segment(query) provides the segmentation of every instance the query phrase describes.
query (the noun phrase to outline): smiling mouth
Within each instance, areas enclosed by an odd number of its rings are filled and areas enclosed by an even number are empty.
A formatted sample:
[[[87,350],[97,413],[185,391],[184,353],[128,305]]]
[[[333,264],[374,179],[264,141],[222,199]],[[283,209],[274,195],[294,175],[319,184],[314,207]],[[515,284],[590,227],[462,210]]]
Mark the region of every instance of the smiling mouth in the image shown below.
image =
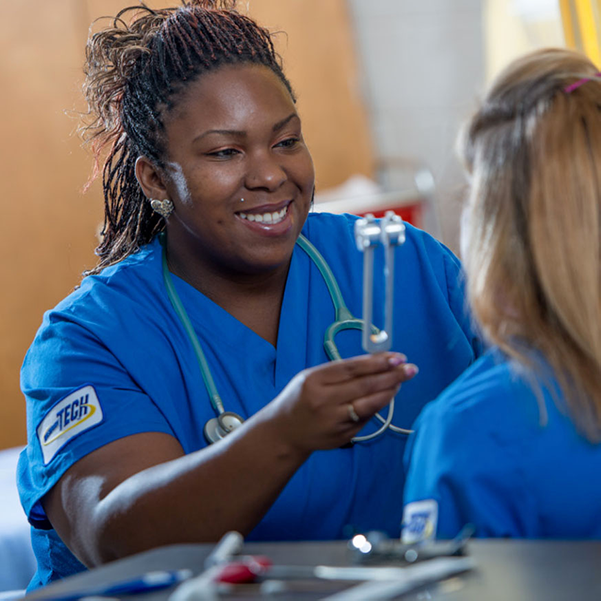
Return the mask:
[[[290,205],[289,204],[279,211],[258,213],[248,212],[238,212],[237,214],[240,218],[245,219],[251,222],[255,222],[265,224],[278,224],[284,220],[288,211]]]

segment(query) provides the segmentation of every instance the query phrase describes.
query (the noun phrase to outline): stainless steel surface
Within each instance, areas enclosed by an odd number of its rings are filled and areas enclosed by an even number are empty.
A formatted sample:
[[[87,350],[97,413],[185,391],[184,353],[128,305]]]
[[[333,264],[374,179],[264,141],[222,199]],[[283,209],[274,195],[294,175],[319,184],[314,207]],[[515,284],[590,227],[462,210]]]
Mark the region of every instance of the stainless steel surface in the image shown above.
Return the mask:
[[[413,600],[450,601],[563,601],[577,599],[601,599],[601,541],[585,541],[473,540],[468,545],[468,552],[478,565],[474,571],[427,588],[404,598]],[[25,598],[42,599],[132,577],[151,570],[189,568],[196,574],[203,570],[204,561],[213,545],[177,545],[146,552],[58,582]],[[244,553],[270,556],[276,565],[323,565],[342,566],[349,565],[351,558],[345,541],[332,542],[250,543],[244,546]],[[285,588],[278,593],[274,592],[269,599],[319,599],[348,587],[348,583],[309,581],[285,583]],[[242,585],[223,598],[240,600],[262,598],[260,585]],[[170,590],[127,597],[152,601],[169,598]]]

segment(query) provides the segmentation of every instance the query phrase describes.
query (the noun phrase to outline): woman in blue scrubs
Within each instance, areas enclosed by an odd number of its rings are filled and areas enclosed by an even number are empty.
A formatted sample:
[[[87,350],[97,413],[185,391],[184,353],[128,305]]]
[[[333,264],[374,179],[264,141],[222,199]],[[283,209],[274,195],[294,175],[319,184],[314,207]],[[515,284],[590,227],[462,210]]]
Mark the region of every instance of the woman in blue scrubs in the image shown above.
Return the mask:
[[[408,429],[423,406],[471,364],[478,349],[466,312],[458,262],[444,246],[408,225],[405,244],[397,250],[395,351],[365,357],[357,330],[342,331],[336,340],[342,360],[328,363],[323,334],[337,318],[332,297],[317,261],[300,244],[310,242],[332,270],[345,303],[354,315],[362,314],[362,256],[354,241],[355,217],[309,214],[314,191],[314,172],[291,87],[274,52],[270,34],[223,2],[204,0],[165,10],[132,7],[90,38],[87,51],[86,92],[94,122],[86,130],[103,162],[105,220],[98,265],[72,294],[47,314],[24,362],[21,381],[28,408],[29,444],[19,463],[19,486],[39,563],[32,587],[142,550],[171,543],[214,541],[234,528],[252,540],[337,539],[357,530],[380,528],[398,537],[402,512],[404,434],[389,430],[367,443],[349,444],[355,435],[374,433],[381,425],[374,416],[398,393],[393,425]],[[374,306],[383,306],[380,280]],[[383,272],[379,254],[374,273]],[[224,411],[219,430],[215,418]]]
[[[597,68],[583,56],[566,50],[543,50],[517,60],[498,76],[465,131],[464,155],[472,185],[463,220],[462,251],[466,261],[469,294],[476,316],[493,347],[419,416],[408,445],[403,539],[454,537],[467,522],[475,525],[477,537],[601,538],[601,340],[601,82]]]

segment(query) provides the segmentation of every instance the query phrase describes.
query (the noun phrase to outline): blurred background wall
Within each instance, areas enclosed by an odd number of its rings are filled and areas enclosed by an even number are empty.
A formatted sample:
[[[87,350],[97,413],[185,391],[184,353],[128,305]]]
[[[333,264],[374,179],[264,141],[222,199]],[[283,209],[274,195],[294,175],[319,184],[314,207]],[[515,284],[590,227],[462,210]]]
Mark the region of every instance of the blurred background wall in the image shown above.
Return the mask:
[[[536,46],[563,44],[556,0],[246,0],[239,5],[270,29],[286,31],[277,41],[290,78],[298,94],[305,132],[316,164],[318,193],[339,185],[357,174],[373,178],[381,161],[401,159],[412,165],[426,165],[434,177],[441,238],[452,248],[457,249],[457,226],[464,178],[453,149],[459,125],[471,111],[486,81],[516,54]],[[74,131],[78,121],[67,113],[84,109],[80,96],[83,51],[89,25],[94,18],[115,12],[127,4],[128,0],[0,0],[0,137],[0,179],[2,183],[0,237],[2,291],[0,295],[0,449],[25,443],[25,411],[19,388],[19,367],[44,313],[74,288],[82,271],[95,263],[96,232],[102,219],[102,197],[98,183],[85,195],[81,191],[91,171],[91,160]],[[149,6],[174,5],[178,2],[151,0]]]
[[[373,139],[375,156],[381,160],[392,160],[398,157],[410,158],[418,164],[427,164],[435,179],[439,219],[437,234],[452,247],[456,246],[459,203],[458,196],[463,177],[453,151],[458,126],[471,109],[477,91],[484,81],[484,21],[485,3],[480,0],[422,0],[418,1],[380,0],[370,2],[351,0],[354,27],[364,78],[364,91]]]

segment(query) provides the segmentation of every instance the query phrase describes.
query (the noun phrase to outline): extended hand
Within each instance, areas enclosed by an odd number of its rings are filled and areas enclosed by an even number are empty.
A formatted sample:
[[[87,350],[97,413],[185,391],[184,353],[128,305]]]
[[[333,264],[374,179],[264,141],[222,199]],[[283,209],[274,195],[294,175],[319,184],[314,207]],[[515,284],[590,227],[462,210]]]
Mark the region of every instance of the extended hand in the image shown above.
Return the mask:
[[[382,353],[374,355],[367,355],[327,364],[304,370],[295,376],[276,399],[266,408],[271,414],[274,425],[289,444],[306,452],[323,449],[337,448],[349,442],[373,415],[388,404],[397,393],[402,383],[412,378],[418,372],[415,365],[405,363],[406,357],[397,353]]]

